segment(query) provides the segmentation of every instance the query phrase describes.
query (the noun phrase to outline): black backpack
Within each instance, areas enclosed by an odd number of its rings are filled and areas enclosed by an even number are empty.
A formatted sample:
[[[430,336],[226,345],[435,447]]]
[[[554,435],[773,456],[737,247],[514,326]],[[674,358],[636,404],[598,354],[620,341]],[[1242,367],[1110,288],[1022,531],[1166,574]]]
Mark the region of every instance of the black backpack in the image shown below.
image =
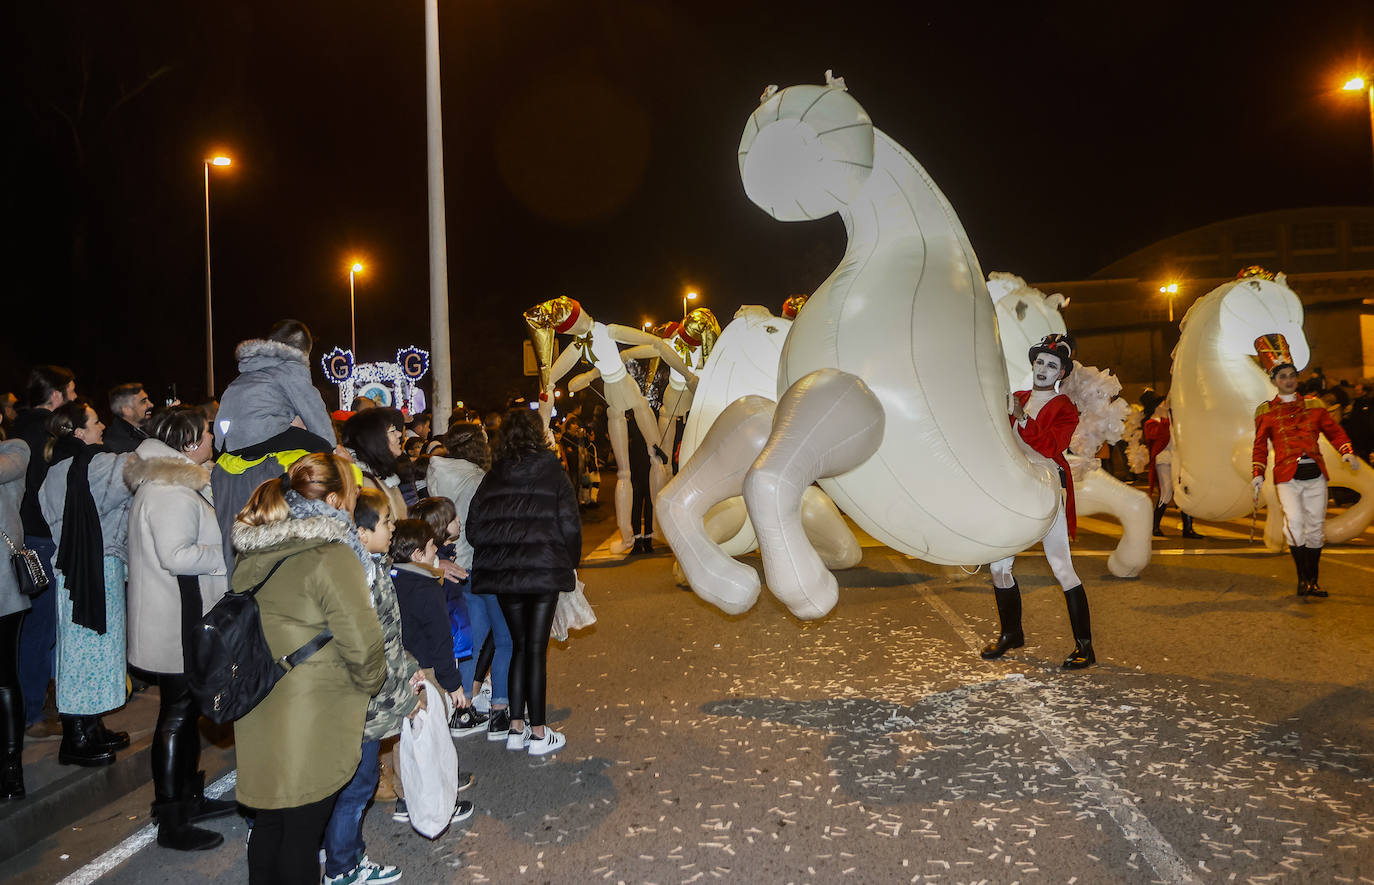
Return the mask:
[[[219,724],[239,719],[259,704],[285,674],[333,640],[333,633],[327,627],[298,650],[281,658],[274,658],[264,635],[256,595],[289,556],[276,562],[260,583],[242,592],[230,592],[223,596],[208,613],[196,620],[193,627],[183,632],[185,668],[190,690],[204,716]],[[191,591],[199,598],[197,577],[179,576],[183,599],[190,597]]]

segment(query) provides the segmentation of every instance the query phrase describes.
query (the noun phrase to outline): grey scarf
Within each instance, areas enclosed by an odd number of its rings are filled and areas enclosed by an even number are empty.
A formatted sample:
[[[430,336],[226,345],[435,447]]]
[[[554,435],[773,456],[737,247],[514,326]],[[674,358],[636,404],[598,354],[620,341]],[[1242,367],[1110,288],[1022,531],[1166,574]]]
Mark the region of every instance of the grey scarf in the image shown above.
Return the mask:
[[[292,518],[303,519],[320,516],[339,521],[346,525],[349,529],[343,540],[357,556],[364,569],[369,585],[374,579],[377,569],[376,563],[363,547],[357,533],[355,525],[350,514],[332,506],[322,499],[308,499],[292,489],[286,492],[285,498]]]

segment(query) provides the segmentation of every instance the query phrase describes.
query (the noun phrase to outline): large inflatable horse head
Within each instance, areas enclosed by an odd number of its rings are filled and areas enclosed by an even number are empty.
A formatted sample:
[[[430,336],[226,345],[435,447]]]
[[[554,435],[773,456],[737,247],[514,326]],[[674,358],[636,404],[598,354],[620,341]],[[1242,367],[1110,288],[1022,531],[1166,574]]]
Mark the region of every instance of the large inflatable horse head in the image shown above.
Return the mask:
[[[1030,362],[1022,358],[1034,344],[1051,334],[1065,334],[1067,330],[1061,311],[1069,302],[1062,294],[1046,295],[1028,284],[1020,277],[1010,273],[994,272],[989,274],[987,289],[995,305],[998,329],[1007,363],[1008,384],[1011,390],[1027,389],[1030,385]]]

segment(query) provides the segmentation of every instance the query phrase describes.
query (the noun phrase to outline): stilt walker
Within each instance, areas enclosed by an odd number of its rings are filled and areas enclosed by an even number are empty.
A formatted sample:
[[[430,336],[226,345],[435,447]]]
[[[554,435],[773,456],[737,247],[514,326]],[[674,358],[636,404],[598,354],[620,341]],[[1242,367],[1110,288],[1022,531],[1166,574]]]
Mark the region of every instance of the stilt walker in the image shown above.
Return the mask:
[[[1328,473],[1318,445],[1323,432],[1351,470],[1358,466],[1350,440],[1319,398],[1297,394],[1298,376],[1286,339],[1281,334],[1268,334],[1254,341],[1261,366],[1268,372],[1279,394],[1273,399],[1258,406],[1255,413],[1255,434],[1252,457],[1253,485],[1257,496],[1264,481],[1270,444],[1274,455],[1273,483],[1284,515],[1284,534],[1297,570],[1297,595],[1326,598],[1329,594],[1319,586],[1319,562],[1324,539]]]
[[[1064,593],[1076,647],[1062,664],[1065,669],[1083,669],[1095,663],[1088,603],[1083,586],[1074,569],[1069,544],[1076,533],[1073,480],[1065,454],[1079,421],[1078,410],[1068,396],[1059,392],[1060,381],[1073,369],[1074,340],[1069,335],[1051,334],[1029,350],[1034,389],[1014,392],[1010,419],[1025,443],[1058,466],[1063,492],[1058,513],[1042,543],[1046,558]],[[988,643],[980,654],[985,659],[1001,658],[1009,649],[1025,646],[1021,617],[1021,594],[1012,573],[1014,555],[990,564],[1001,629],[999,637]]]

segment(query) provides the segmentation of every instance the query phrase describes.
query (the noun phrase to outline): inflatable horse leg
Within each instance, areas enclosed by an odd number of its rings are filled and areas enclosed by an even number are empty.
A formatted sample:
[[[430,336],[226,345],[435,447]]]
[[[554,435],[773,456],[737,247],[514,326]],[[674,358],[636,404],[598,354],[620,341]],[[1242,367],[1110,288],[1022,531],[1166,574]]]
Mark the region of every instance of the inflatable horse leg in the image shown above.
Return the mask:
[[[816,479],[845,473],[868,460],[881,445],[885,423],[884,410],[875,393],[857,376],[835,369],[820,369],[803,376],[787,390],[779,401],[768,443],[744,481],[744,497],[760,545],[767,582],[771,591],[799,618],[815,619],[831,611],[838,598],[837,582],[805,535],[801,519],[802,494]]]
[[[853,568],[862,560],[862,547],[831,498],[817,486],[809,486],[803,494],[801,519],[808,539],[829,571]]]
[[[659,495],[654,508],[664,535],[674,552],[690,586],[703,599],[732,615],[748,610],[756,600],[761,586],[755,569],[731,559],[707,533],[703,520],[709,510],[722,501],[740,495],[747,472],[767,441],[773,422],[774,402],[763,397],[748,396],[735,401],[721,413],[687,463]]]
[[[1137,577],[1148,564],[1151,556],[1151,533],[1153,504],[1147,495],[1122,483],[1099,467],[1089,471],[1074,489],[1077,515],[1084,516],[1100,513],[1110,514],[1120,522],[1122,529],[1122,539],[1107,560],[1110,574],[1120,578]]]

